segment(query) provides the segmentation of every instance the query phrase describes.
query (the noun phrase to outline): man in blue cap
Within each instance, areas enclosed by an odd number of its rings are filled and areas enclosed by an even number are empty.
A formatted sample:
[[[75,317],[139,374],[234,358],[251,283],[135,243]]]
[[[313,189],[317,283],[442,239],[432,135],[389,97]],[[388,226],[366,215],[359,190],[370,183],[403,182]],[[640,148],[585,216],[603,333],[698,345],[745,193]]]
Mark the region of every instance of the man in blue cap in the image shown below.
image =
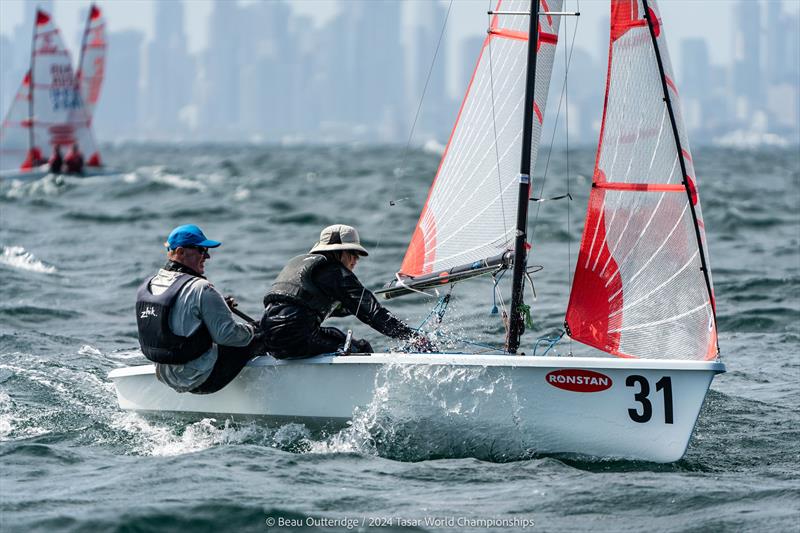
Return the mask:
[[[170,234],[166,243],[168,262],[155,276],[148,278],[138,289],[136,307],[138,332],[141,349],[147,358],[156,363],[156,374],[159,380],[177,391],[204,394],[216,392],[233,380],[252,357],[265,351],[253,325],[236,321],[225,299],[204,276],[204,268],[210,249],[219,247],[222,243],[207,238],[197,225],[187,224],[175,228]]]

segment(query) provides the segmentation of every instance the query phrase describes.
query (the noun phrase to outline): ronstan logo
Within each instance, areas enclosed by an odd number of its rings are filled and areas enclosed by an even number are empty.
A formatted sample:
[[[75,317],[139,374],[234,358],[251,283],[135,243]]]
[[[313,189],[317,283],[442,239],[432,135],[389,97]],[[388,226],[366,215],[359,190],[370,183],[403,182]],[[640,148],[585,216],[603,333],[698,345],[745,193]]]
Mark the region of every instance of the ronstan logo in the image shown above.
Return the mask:
[[[546,376],[546,380],[550,385],[567,391],[587,393],[603,391],[611,387],[613,383],[610,377],[598,372],[582,369],[563,369],[550,372]]]

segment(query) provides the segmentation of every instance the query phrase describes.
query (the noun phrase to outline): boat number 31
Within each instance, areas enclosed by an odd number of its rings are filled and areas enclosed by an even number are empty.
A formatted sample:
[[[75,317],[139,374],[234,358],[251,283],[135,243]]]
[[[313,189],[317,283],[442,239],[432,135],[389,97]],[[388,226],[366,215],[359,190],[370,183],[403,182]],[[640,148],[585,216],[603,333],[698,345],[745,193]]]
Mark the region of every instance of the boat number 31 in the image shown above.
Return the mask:
[[[653,413],[653,407],[650,398],[650,385],[648,381],[645,377],[638,375],[631,375],[626,378],[626,386],[635,389],[634,400],[639,404],[637,407],[628,409],[628,413],[632,421],[639,423],[645,423],[651,420]],[[673,424],[673,408],[671,378],[665,375],[655,383],[656,394],[662,391],[664,399],[664,422],[667,424]]]

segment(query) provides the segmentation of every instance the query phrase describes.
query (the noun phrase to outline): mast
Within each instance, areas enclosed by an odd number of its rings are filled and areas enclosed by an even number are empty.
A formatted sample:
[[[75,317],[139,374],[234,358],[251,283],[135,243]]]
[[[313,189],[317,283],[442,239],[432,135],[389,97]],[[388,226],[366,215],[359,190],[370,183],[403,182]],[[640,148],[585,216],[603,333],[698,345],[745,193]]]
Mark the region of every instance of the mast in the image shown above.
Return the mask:
[[[93,13],[95,8],[95,4],[91,4],[88,12],[85,26],[81,41],[81,46],[77,66],[77,71],[75,77],[77,89],[80,93],[81,87],[81,79],[83,75],[83,59],[87,41],[87,37],[88,35]]]
[[[713,316],[715,330],[717,330],[717,319],[708,266],[706,261],[699,223],[687,175],[686,165],[671,99],[668,88],[661,55],[653,22],[651,15],[651,11],[646,0],[642,0],[644,14],[652,41],[661,80],[664,98],[670,120],[672,130],[683,179],[683,184],[686,191],[695,231],[698,248],[700,252],[701,269],[703,273]],[[717,337],[717,353],[719,353],[719,343]]]
[[[524,327],[522,315],[519,308],[523,303],[523,277],[525,272],[527,257],[526,247],[528,208],[530,192],[531,158],[531,150],[535,93],[537,54],[537,49],[539,33],[539,0],[531,0],[531,7],[528,40],[528,48],[526,74],[526,84],[524,102],[524,116],[522,146],[517,209],[517,227],[514,251],[511,309],[508,337],[506,341],[506,350],[510,353],[516,353]]]
[[[28,140],[29,144],[28,155],[32,157],[32,151],[34,147],[34,125],[33,121],[34,117],[34,71],[35,51],[36,39],[40,10],[37,8],[36,16],[34,21],[32,35],[31,55],[29,65],[29,72],[28,115]],[[32,158],[31,165],[33,167],[35,162]]]

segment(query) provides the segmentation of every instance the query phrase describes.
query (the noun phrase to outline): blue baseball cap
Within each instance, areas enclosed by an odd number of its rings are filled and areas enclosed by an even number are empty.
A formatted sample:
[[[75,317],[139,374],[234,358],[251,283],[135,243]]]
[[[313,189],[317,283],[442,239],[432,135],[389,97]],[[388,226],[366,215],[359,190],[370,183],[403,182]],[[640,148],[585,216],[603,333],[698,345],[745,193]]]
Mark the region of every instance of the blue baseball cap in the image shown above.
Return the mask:
[[[197,225],[190,224],[177,226],[170,234],[165,245],[169,250],[173,250],[179,247],[192,246],[199,246],[209,248],[214,248],[219,247],[222,243],[218,241],[208,239]]]

